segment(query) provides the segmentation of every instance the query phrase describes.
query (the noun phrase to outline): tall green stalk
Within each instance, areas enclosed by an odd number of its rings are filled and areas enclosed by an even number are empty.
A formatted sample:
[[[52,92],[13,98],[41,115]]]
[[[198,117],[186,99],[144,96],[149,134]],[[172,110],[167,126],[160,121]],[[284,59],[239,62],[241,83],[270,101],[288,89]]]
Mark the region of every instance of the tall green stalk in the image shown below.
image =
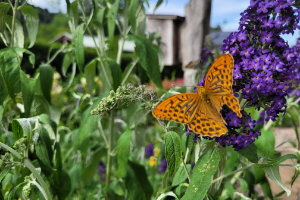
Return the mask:
[[[111,172],[112,162],[112,151],[113,147],[114,131],[114,110],[112,110],[110,114],[110,122],[108,142],[107,159],[106,177],[106,192],[108,191],[110,183]]]
[[[14,41],[15,29],[15,25],[17,12],[18,4],[18,0],[15,0],[15,3],[13,9],[12,25],[11,32],[11,41],[10,46],[13,47],[14,47]]]

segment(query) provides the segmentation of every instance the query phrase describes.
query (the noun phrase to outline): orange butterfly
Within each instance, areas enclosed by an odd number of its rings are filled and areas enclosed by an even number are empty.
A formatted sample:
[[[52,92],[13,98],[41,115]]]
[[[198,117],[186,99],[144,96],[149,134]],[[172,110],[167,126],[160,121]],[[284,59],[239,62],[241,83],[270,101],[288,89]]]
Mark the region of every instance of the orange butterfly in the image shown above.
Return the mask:
[[[231,54],[225,54],[218,58],[212,65],[208,71],[207,74],[204,87],[200,86],[197,86],[197,93],[184,93],[175,95],[168,98],[157,105],[152,112],[153,116],[162,120],[170,120],[181,123],[186,124],[194,133],[209,137],[220,136],[227,133],[226,123],[220,113],[221,107],[225,104],[240,117],[242,116],[240,112],[240,106],[238,100],[233,94],[232,86],[233,82],[233,75],[234,61]]]

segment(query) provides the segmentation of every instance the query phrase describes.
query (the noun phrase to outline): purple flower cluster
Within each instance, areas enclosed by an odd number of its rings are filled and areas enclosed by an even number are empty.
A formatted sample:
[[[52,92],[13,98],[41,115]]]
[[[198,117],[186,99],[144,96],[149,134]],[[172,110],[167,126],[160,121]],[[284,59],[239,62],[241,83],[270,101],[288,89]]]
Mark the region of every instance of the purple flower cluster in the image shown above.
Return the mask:
[[[255,141],[260,134],[258,126],[266,121],[271,120],[276,121],[278,114],[286,112],[286,98],[290,92],[294,90],[294,86],[299,84],[299,58],[299,43],[291,49],[288,45],[281,37],[282,34],[287,34],[294,33],[294,30],[299,29],[299,14],[300,10],[293,7],[294,0],[251,0],[250,6],[241,14],[240,25],[238,31],[230,34],[221,48],[224,52],[230,52],[234,58],[235,63],[233,74],[234,83],[233,87],[234,93],[246,100],[242,108],[254,107],[258,110],[262,109],[261,119],[257,122],[251,119],[250,115],[246,113],[243,109],[241,111],[243,116],[240,120],[231,110],[223,106],[222,115],[226,121],[229,133],[214,140],[224,146],[232,145],[236,151]],[[203,85],[203,79],[199,84]]]
[[[154,151],[154,145],[152,144],[150,144],[145,147],[145,152],[146,158],[148,158],[154,155],[153,149]]]

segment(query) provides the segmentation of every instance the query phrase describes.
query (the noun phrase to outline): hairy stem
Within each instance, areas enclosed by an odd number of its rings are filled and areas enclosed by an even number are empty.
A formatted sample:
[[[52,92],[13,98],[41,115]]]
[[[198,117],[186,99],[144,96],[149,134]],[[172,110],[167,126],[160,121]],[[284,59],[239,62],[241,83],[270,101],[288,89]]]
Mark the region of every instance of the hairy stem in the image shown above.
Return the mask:
[[[243,171],[255,165],[255,163],[252,163],[246,166],[236,170],[224,175],[217,178],[212,181],[212,183],[214,183],[230,176],[234,175],[238,172]]]
[[[110,133],[108,140],[107,160],[106,177],[106,191],[107,193],[110,183],[111,170],[112,164],[112,152],[113,146],[112,148],[114,136],[114,129],[113,131],[114,125],[114,110],[112,110],[110,114],[110,120],[109,135]],[[107,198],[108,200],[108,197]]]
[[[13,47],[14,47],[15,44],[14,43],[15,29],[15,25],[17,12],[18,4],[18,0],[15,0],[15,3],[13,9],[12,25],[11,40],[10,46]]]

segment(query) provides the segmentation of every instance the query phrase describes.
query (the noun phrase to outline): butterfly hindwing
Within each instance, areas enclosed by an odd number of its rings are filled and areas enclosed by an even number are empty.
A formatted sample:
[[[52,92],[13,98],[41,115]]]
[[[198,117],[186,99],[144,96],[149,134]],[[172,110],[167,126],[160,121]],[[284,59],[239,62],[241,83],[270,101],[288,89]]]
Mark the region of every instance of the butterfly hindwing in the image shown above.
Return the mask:
[[[188,128],[192,131],[197,134],[200,134],[204,136],[213,137],[218,137],[226,133],[227,132],[227,128],[226,127],[222,122],[218,122],[212,119],[208,119],[206,115],[204,113],[200,112],[198,112],[195,116],[193,120],[188,124]]]
[[[193,119],[197,111],[200,99],[198,94],[194,93],[181,93],[183,94],[178,94],[170,97],[165,100],[157,105],[154,109],[153,111],[153,115],[157,118],[164,120],[170,120],[186,124]]]
[[[234,64],[233,57],[229,54],[224,54],[224,55],[218,58],[212,65],[209,69],[206,76],[205,83],[205,89],[207,94],[220,96],[221,95],[227,95],[232,93],[233,75],[233,70]]]
[[[232,94],[227,96],[222,96],[222,105],[226,104],[232,111],[236,113],[239,118],[243,117],[242,116],[240,112],[240,107],[238,99]]]

